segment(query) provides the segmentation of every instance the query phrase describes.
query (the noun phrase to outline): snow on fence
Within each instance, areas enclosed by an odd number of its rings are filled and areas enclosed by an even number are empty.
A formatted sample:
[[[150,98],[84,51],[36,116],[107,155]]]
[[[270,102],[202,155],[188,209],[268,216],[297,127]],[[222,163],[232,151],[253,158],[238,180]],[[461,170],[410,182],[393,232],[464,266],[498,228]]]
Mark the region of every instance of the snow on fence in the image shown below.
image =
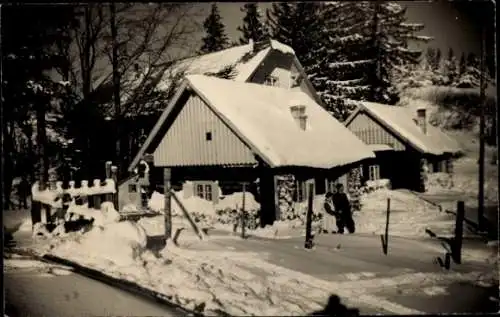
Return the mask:
[[[32,189],[32,202],[31,214],[33,226],[37,223],[52,224],[58,220],[64,220],[67,211],[70,205],[84,206],[90,209],[100,209],[102,202],[112,202],[116,210],[118,199],[117,181],[117,167],[111,165],[111,162],[106,162],[106,176],[105,180],[95,179],[91,182],[87,180],[82,180],[77,188],[76,181],[69,181],[63,189],[63,181],[51,181],[45,186],[41,186],[38,181],[33,184]]]

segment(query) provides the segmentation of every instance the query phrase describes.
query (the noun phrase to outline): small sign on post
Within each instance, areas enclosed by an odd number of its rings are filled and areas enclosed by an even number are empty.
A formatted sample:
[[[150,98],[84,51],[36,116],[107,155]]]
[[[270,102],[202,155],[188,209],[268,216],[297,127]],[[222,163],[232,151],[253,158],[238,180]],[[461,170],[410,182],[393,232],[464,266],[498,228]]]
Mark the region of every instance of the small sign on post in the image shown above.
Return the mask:
[[[452,245],[452,257],[455,263],[461,264],[461,257],[463,237],[463,226],[465,215],[465,207],[463,201],[459,201],[457,204],[457,208],[455,228],[454,237]]]
[[[311,249],[314,245],[313,241],[312,228],[312,224],[313,204],[314,184],[310,182],[308,192],[309,193],[308,198],[308,207],[306,215],[306,231],[305,248],[307,249]]]
[[[382,243],[383,252],[386,256],[388,253],[388,243],[389,229],[390,209],[390,198],[388,198],[387,201],[386,220],[385,230],[385,234],[383,235],[381,235],[381,239]]]
[[[113,201],[114,207],[116,210],[119,210],[118,201],[118,188],[117,173],[118,169],[117,166],[111,166],[111,177],[113,180],[115,184],[116,192],[112,197],[113,197]]]

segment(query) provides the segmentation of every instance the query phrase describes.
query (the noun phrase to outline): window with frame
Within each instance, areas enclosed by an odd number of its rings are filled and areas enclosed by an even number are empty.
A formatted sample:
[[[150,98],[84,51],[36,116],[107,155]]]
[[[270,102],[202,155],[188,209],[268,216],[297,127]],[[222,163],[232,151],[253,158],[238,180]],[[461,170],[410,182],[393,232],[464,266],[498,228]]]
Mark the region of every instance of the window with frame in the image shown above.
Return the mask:
[[[309,195],[308,196],[309,184],[313,183],[312,184],[314,185],[314,180],[309,180],[305,181],[297,181],[296,184],[296,202],[300,202],[305,201],[307,200]],[[313,195],[315,195],[316,190],[315,186],[313,186]]]
[[[376,180],[380,179],[380,169],[379,165],[370,165],[369,168],[369,180],[373,181]]]
[[[277,86],[279,85],[279,81],[278,77],[271,75],[270,75],[266,77],[264,84],[270,86]]]
[[[129,189],[129,193],[135,193],[137,192],[137,188],[136,184],[129,184],[129,188],[127,189]]]
[[[213,189],[212,184],[208,184],[207,183],[203,184],[196,184],[196,196],[209,201],[213,201]]]

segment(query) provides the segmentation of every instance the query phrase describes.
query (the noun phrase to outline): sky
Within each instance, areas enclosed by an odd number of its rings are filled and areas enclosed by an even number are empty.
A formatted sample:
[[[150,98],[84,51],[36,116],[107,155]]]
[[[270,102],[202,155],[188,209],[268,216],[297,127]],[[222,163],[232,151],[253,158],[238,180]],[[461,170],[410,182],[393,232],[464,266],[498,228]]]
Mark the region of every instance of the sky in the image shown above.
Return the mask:
[[[408,22],[417,22],[425,24],[425,28],[420,34],[425,35],[433,36],[434,40],[428,44],[429,46],[442,49],[443,53],[447,52],[450,46],[458,54],[471,52],[478,53],[480,49],[480,43],[478,34],[474,24],[464,11],[458,9],[452,4],[446,1],[431,2],[429,1],[400,1],[401,4],[407,7],[407,12]],[[244,14],[240,10],[243,4],[240,2],[224,2],[217,3],[224,23],[226,26],[226,31],[231,40],[239,40],[240,32],[236,29],[241,23]],[[210,10],[211,3],[199,3],[195,5],[201,10],[200,23],[207,16]],[[271,8],[271,2],[263,2],[258,4],[264,14],[266,8]]]

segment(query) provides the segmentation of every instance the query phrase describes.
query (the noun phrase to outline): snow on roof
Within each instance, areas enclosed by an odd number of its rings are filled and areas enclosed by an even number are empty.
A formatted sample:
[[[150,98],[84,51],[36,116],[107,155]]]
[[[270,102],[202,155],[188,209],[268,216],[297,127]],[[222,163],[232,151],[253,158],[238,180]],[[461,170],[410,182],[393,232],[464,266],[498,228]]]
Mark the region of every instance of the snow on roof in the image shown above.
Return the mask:
[[[263,45],[260,50],[251,55],[256,47],[252,40],[250,43],[203,55],[193,57],[181,60],[169,68],[165,73],[164,77],[158,85],[159,89],[168,89],[171,83],[172,76],[183,72],[187,75],[214,73],[221,72],[225,67],[234,66],[235,74],[234,81],[246,81],[271,50],[277,50],[285,54],[295,54],[292,48],[275,40],[270,40],[268,45]],[[248,59],[244,58],[249,55]]]
[[[271,40],[270,42],[272,48],[286,54],[295,54],[294,50],[289,46],[275,40]]]
[[[457,142],[447,135],[440,129],[427,122],[427,134],[424,134],[415,121],[417,115],[407,107],[399,106],[391,106],[377,103],[362,101],[357,102],[367,111],[374,116],[400,136],[411,144],[417,149],[423,152],[436,155],[440,155],[446,153],[456,153],[461,151]]]
[[[319,168],[331,168],[356,162],[368,158],[374,157],[374,153],[350,131],[307,95],[302,92],[250,83],[244,83],[198,75],[193,75],[185,77],[190,85],[212,108],[218,114],[265,160],[273,167],[286,166],[303,166]],[[302,130],[291,114],[289,104],[291,100],[295,100],[306,106],[308,125],[306,130]]]
[[[387,151],[392,150],[394,149],[390,146],[386,144],[369,144],[368,146],[371,150],[375,152],[380,151]]]

